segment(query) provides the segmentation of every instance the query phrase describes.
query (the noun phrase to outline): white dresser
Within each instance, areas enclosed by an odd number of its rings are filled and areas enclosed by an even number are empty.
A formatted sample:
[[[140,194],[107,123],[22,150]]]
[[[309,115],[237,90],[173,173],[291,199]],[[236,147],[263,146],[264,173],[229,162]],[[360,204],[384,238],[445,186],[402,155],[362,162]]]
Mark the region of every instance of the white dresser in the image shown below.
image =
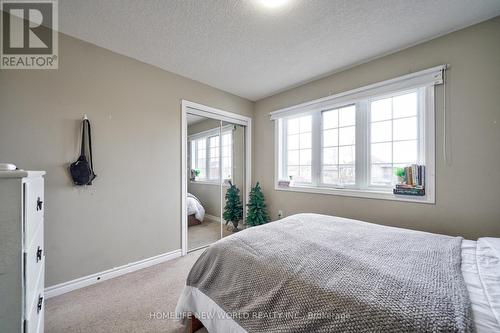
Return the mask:
[[[44,171],[0,171],[0,332],[44,332],[44,275],[45,271],[44,242]]]

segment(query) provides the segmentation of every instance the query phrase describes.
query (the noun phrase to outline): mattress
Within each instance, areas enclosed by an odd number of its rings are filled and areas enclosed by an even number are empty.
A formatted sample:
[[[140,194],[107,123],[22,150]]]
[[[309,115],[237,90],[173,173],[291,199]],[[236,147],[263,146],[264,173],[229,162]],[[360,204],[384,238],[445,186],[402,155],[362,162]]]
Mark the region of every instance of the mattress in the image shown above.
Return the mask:
[[[462,243],[462,272],[470,298],[472,305],[472,313],[473,319],[477,333],[500,332],[500,239],[496,238],[481,238],[477,241],[465,240]]]

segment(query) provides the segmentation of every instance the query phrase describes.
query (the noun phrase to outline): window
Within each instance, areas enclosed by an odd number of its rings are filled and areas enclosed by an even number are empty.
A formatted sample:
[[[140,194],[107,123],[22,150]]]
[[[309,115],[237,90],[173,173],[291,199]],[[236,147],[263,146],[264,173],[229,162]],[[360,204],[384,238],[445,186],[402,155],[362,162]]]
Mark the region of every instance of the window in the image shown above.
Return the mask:
[[[416,163],[425,157],[419,155],[418,147],[419,143],[418,129],[419,131],[418,91],[414,91],[378,99],[373,99],[370,103],[370,153],[370,162],[371,174],[370,185],[377,186],[392,186],[397,181],[393,171],[395,167],[404,167]]]
[[[219,178],[219,135],[215,135],[217,136],[213,136],[209,137],[209,147],[208,145],[209,152],[208,156],[209,166],[209,175],[208,179],[213,180],[218,180]]]
[[[232,178],[232,130],[227,127],[222,130],[222,145],[220,138],[219,129],[212,130],[194,135],[189,138],[190,156],[190,168],[198,172],[194,180],[197,181],[219,183],[219,169],[222,161],[222,176],[224,180]]]
[[[356,130],[355,121],[356,117],[355,112],[357,108],[353,105],[325,111],[321,113],[322,122],[321,177],[322,184],[338,185],[338,186],[355,184],[355,134]]]
[[[196,140],[191,141],[191,148],[192,164],[191,168],[199,170],[198,179],[207,179],[206,157],[207,159],[206,142],[207,142],[206,138],[201,138]]]
[[[312,145],[311,141],[312,135],[312,116],[305,116],[291,119],[287,123],[287,131],[286,129],[287,143],[286,149],[287,161],[286,168],[287,176],[291,177],[300,183],[311,183],[311,167]]]
[[[222,175],[223,179],[232,179],[232,151],[233,147],[232,140],[232,132],[226,132],[222,134]]]
[[[441,78],[443,67],[439,67],[384,82],[271,113],[271,119],[275,120],[276,138],[276,167],[275,186],[277,190],[300,191],[410,201],[434,202],[434,85],[442,82]],[[394,169],[412,164],[421,164],[426,166],[426,197],[394,196],[392,190],[398,181]]]

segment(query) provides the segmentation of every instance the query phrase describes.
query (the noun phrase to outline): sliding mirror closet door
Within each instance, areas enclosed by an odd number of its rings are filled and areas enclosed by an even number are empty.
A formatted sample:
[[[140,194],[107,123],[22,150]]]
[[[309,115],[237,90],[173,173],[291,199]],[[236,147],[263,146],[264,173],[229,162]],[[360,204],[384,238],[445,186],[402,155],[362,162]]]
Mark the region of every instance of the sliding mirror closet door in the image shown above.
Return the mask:
[[[221,130],[222,131],[221,150],[221,171],[223,180],[222,193],[222,209],[223,213],[222,224],[222,236],[224,237],[232,234],[244,228],[244,219],[246,211],[246,195],[245,152],[245,126],[240,125],[227,122],[223,122]]]
[[[222,204],[221,195],[221,159],[221,121],[219,120],[187,113],[187,132],[188,136],[187,145],[187,195],[186,202],[188,227],[187,228],[188,251],[190,251],[207,246],[221,238],[221,208]]]

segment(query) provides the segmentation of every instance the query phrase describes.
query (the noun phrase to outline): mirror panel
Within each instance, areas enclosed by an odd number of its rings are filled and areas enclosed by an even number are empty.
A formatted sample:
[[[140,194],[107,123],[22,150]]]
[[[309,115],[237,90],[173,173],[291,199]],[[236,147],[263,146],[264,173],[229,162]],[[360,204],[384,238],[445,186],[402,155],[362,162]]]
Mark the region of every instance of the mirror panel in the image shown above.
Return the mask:
[[[245,175],[245,126],[224,122],[222,124],[221,168],[224,181],[222,189],[223,195],[223,213],[227,212],[225,217],[232,217],[232,220],[226,221],[223,215],[222,224],[222,233],[223,237],[227,236],[244,228],[244,219],[246,212],[246,207],[244,203],[246,202]],[[231,184],[235,187],[231,190],[230,188]],[[239,199],[239,209],[237,204]]]
[[[220,137],[221,129],[221,121],[192,114],[187,114],[188,131],[187,156],[188,192],[186,200],[186,204],[188,217],[188,251],[190,251],[206,246],[216,241],[221,238],[221,230],[220,226],[221,216],[221,202],[220,159],[221,141]]]

